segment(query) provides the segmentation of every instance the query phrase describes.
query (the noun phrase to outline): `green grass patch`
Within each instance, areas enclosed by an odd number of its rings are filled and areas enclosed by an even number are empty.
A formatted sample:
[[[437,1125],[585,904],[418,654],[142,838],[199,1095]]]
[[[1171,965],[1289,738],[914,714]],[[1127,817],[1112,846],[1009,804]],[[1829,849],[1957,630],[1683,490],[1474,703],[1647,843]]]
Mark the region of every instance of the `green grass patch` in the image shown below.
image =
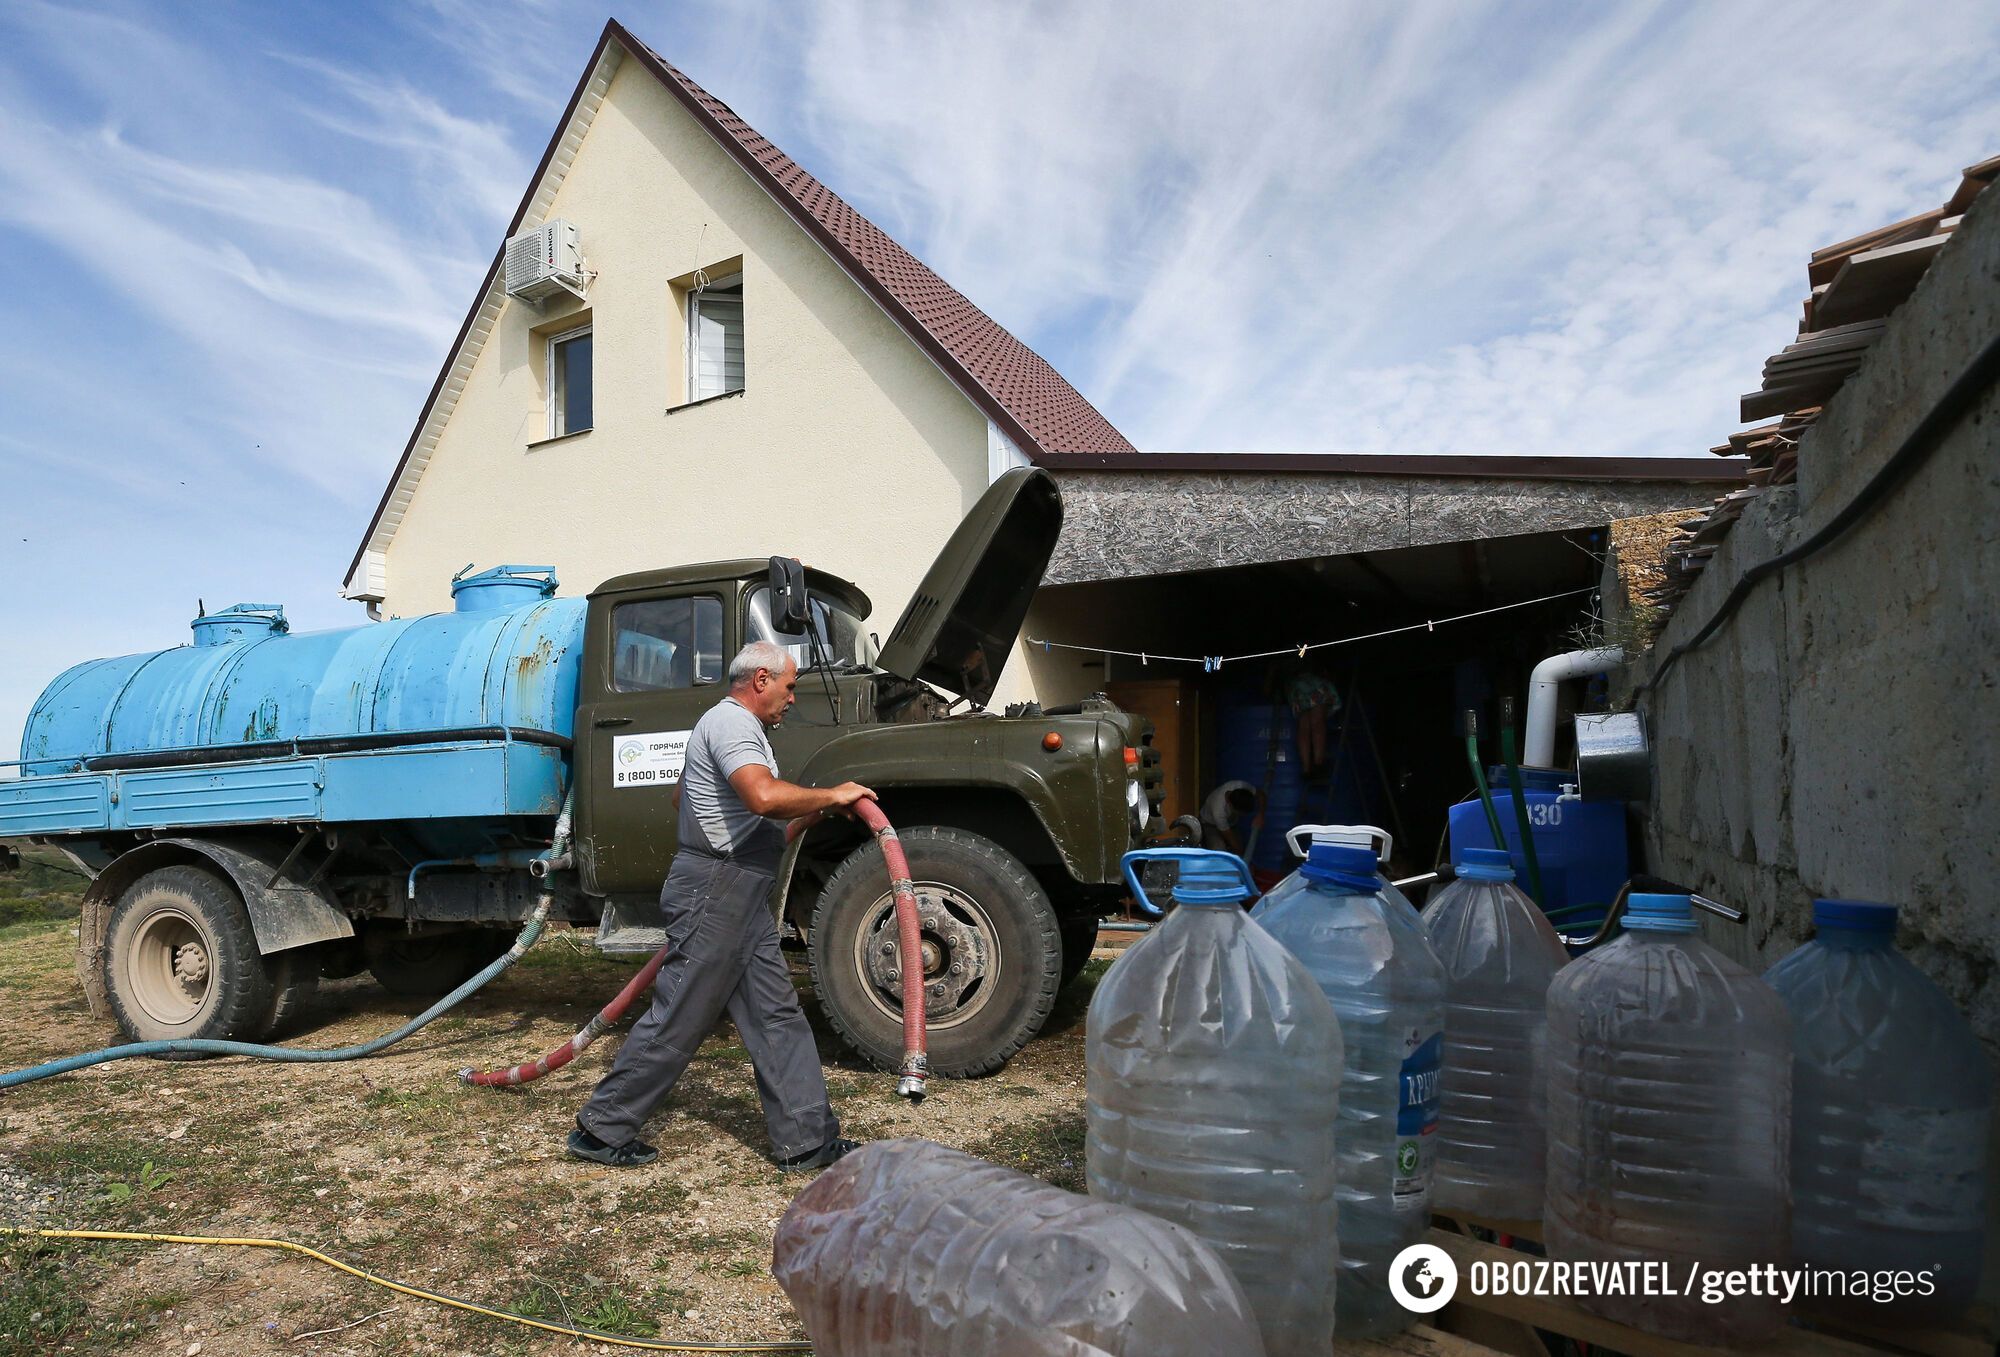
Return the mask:
[[[78,1278],[82,1251],[57,1241],[11,1237],[0,1243],[0,1357],[25,1357],[29,1354],[52,1351],[79,1328],[89,1311]]]
[[[970,1149],[970,1153],[990,1161],[1023,1172],[1070,1191],[1085,1191],[1085,1119],[1081,1108],[1057,1112],[1047,1112],[1023,1122],[1003,1127]]]
[[[22,865],[14,871],[0,871],[0,925],[15,925],[76,918],[79,913],[82,895],[89,881],[64,855],[54,849],[34,846],[18,840],[0,840],[0,850],[10,849],[19,854]]]

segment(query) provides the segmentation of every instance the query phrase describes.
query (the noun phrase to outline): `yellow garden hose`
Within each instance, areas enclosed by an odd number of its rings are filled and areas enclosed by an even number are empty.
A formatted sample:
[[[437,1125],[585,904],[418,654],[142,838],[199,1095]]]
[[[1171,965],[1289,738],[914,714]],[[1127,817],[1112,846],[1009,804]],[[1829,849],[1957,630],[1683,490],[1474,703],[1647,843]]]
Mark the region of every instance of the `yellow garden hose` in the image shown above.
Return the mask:
[[[551,1333],[635,1349],[685,1353],[810,1353],[810,1342],[783,1340],[746,1343],[705,1343],[638,1338],[532,1318],[467,1301],[381,1277],[303,1245],[278,1239],[216,1237],[100,1230],[0,1227],[0,1234],[62,1239],[224,1246],[271,1249],[298,1254],[366,1282],[419,1299]]]

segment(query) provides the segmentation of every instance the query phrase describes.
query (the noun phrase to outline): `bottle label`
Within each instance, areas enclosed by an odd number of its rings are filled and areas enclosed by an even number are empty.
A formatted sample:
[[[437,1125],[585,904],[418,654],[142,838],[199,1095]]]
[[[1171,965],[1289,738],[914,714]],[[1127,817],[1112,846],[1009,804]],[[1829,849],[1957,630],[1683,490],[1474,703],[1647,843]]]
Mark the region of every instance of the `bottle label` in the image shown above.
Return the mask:
[[[1397,1139],[1393,1161],[1392,1200],[1396,1212],[1417,1211],[1427,1209],[1437,1131],[1442,1043],[1442,1033],[1408,1029],[1398,1083]]]
[[[1865,1113],[1866,1138],[1860,1147],[1860,1166],[1854,1189],[1855,1221],[1892,1228],[1932,1232],[1975,1231],[1984,1223],[1984,1195],[1978,1188],[1987,1153],[1988,1113],[1982,1109],[1941,1110],[1878,1103]]]

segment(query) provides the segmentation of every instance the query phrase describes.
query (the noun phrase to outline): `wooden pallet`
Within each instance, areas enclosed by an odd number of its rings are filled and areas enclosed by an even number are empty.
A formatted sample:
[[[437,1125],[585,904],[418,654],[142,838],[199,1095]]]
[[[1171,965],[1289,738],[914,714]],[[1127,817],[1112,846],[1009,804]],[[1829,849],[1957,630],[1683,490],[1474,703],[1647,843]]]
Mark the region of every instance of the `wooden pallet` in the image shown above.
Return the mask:
[[[1463,1284],[1452,1303],[1436,1316],[1438,1327],[1515,1357],[1545,1357],[1547,1349],[1534,1330],[1543,1330],[1630,1357],[1699,1357],[1703,1354],[1737,1353],[1744,1357],[1880,1357],[1884,1354],[1916,1354],[1920,1357],[1993,1357],[1994,1337],[1982,1314],[1961,1329],[1870,1328],[1851,1325],[1810,1330],[1790,1325],[1768,1343],[1753,1349],[1723,1349],[1663,1337],[1592,1314],[1571,1298],[1524,1296],[1472,1296]],[[1427,1239],[1450,1255],[1464,1279],[1474,1262],[1501,1263],[1519,1260],[1519,1251],[1472,1237],[1469,1226],[1522,1241],[1538,1242],[1541,1231],[1539,1221],[1436,1217]]]

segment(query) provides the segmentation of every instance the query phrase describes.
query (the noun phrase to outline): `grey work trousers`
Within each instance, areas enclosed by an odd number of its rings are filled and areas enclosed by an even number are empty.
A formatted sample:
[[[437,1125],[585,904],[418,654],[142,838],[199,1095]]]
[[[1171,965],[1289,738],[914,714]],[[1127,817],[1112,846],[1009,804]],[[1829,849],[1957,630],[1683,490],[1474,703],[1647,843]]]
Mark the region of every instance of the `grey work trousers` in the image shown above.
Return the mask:
[[[578,1116],[581,1124],[597,1138],[615,1146],[631,1142],[674,1085],[725,1009],[749,1052],[773,1150],[780,1159],[811,1152],[838,1136],[839,1124],[831,1108],[815,1044],[782,954],[769,902],[773,875],[708,855],[682,851],[673,862],[661,896],[669,953],[654,982],[652,1006],[634,1025],[612,1065]]]

